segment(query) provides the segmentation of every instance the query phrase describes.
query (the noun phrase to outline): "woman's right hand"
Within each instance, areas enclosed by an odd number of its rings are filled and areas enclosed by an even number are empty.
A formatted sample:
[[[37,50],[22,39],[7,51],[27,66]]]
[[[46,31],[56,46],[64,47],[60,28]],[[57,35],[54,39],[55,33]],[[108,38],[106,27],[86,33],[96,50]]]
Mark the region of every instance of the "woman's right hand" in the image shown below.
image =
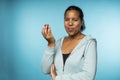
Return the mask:
[[[50,28],[49,24],[45,24],[42,30],[42,34],[45,39],[47,40],[49,48],[50,47],[54,47],[55,45],[55,40]]]

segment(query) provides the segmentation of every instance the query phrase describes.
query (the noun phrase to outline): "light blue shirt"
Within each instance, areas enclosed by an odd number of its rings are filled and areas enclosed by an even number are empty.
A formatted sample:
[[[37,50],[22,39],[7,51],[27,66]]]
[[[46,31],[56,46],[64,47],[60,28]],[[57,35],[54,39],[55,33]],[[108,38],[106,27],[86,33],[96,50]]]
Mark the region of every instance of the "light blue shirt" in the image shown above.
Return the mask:
[[[77,45],[73,50],[67,59],[64,66],[63,61],[62,51],[61,49],[64,38],[59,39],[56,43],[56,46],[53,48],[47,47],[43,56],[42,61],[42,69],[44,73],[48,73],[49,75],[50,71],[50,67],[52,63],[53,64],[54,63],[57,75],[56,78],[56,80],[94,80],[95,74],[96,74],[97,60],[97,44],[96,39],[92,38],[92,37],[87,35],[87,36],[84,37]]]

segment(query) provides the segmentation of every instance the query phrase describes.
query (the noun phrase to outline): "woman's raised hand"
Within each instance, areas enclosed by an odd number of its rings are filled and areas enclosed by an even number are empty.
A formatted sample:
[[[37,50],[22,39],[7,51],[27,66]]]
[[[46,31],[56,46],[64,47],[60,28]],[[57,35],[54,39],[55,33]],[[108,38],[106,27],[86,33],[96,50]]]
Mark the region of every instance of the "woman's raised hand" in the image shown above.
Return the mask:
[[[47,40],[49,48],[50,47],[54,47],[55,45],[55,39],[51,31],[49,24],[45,24],[42,30],[42,34],[45,39]]]

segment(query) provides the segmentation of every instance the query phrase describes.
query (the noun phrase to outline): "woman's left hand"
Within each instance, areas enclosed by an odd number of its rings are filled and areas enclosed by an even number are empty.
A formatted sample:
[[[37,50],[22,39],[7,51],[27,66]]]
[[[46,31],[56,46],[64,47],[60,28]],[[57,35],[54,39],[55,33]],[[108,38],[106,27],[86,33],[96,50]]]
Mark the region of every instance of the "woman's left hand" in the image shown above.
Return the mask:
[[[50,75],[51,73],[52,80],[55,80],[57,74],[56,73],[54,64],[51,65],[51,70]]]

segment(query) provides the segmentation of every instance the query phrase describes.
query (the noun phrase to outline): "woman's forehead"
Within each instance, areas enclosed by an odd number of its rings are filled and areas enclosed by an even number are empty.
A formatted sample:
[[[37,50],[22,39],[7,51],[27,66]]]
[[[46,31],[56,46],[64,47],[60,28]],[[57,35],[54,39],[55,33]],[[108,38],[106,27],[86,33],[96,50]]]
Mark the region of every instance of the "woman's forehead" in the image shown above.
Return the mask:
[[[68,12],[67,10],[65,17],[74,17],[72,16],[76,17],[79,17],[79,13],[75,10],[69,10]]]

